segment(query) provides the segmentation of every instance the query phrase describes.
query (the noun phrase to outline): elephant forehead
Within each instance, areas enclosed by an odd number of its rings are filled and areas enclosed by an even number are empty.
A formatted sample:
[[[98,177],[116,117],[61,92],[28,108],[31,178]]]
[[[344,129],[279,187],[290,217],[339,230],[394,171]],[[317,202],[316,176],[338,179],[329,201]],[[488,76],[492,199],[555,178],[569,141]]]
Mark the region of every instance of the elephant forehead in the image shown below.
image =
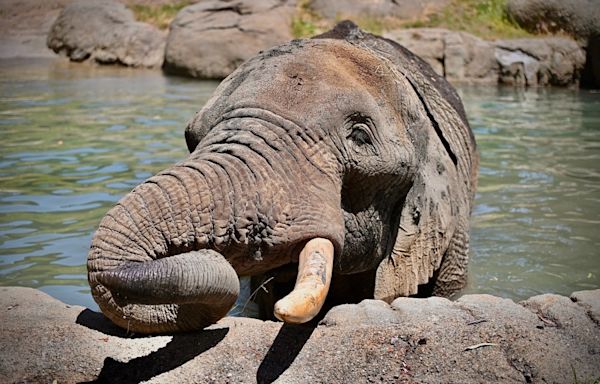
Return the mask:
[[[382,61],[374,55],[347,42],[335,40],[315,40],[308,43],[291,54],[266,58],[261,70],[254,71],[246,80],[239,90],[242,97],[250,95],[260,106],[277,105],[286,111],[303,110],[319,105],[337,103],[343,107],[349,104],[381,106],[382,104],[394,103],[397,91],[393,76]]]

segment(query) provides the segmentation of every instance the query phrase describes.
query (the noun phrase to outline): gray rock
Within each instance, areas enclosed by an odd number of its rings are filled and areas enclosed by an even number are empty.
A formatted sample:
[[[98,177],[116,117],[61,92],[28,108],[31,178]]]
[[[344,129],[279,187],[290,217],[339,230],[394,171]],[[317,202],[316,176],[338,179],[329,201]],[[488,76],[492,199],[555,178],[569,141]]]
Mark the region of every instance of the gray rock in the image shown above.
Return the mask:
[[[436,72],[452,82],[481,83],[493,84],[499,83],[528,86],[545,86],[549,85],[568,86],[577,84],[585,64],[585,52],[573,39],[557,37],[501,40],[493,42],[485,41],[467,33],[433,28],[397,29],[383,35],[400,43],[429,63]]]
[[[419,299],[401,298],[390,304],[368,299],[357,305],[345,305],[333,308],[320,324],[297,326],[245,318],[227,318],[201,332],[173,335],[138,337],[127,335],[100,314],[81,307],[66,305],[37,290],[17,287],[0,287],[0,373],[3,382],[51,382],[70,383],[94,380],[113,383],[149,381],[153,383],[238,382],[244,383],[265,382],[290,383],[323,382],[405,382],[432,383],[450,382],[465,383],[498,382],[506,383],[590,382],[600,376],[600,325],[596,319],[600,309],[600,290],[577,292],[569,298],[557,295],[544,295],[533,297],[520,304],[490,295],[466,295],[455,301],[438,298]]]
[[[360,303],[352,305],[348,304],[340,305],[333,308],[329,311],[320,324],[328,326],[354,326],[380,324],[393,324],[398,322],[398,317],[386,302],[379,300],[365,300]]]
[[[165,34],[149,24],[136,22],[133,13],[120,3],[106,0],[95,1],[87,0],[80,0],[72,3],[64,8],[50,30],[47,40],[47,44],[54,52],[68,56],[73,61],[91,60],[104,64],[118,64],[137,67],[160,67],[163,60],[165,40]]]
[[[571,34],[578,38],[585,40],[594,36],[600,36],[600,7],[597,0],[509,0],[507,4],[507,12],[515,21],[528,30],[538,32],[559,32],[563,31]]]
[[[450,3],[450,0],[372,0],[368,1],[360,0],[312,0],[309,7],[318,14],[329,19],[358,18],[367,17],[382,18],[391,17],[404,20],[420,19],[441,9]]]
[[[585,51],[573,40],[566,38],[551,37],[549,38],[536,38],[501,40],[495,42],[496,50],[496,58],[500,67],[500,82],[515,85],[540,86],[550,85],[565,86],[578,84],[586,61]]]
[[[530,31],[543,32],[565,32],[575,37],[581,44],[586,46],[587,52],[587,59],[585,67],[585,72],[582,79],[582,86],[600,88],[600,3],[596,0],[510,0],[507,4],[507,13],[519,24]]]
[[[407,48],[428,62],[436,72],[452,82],[484,83],[495,84],[498,78],[498,66],[494,54],[494,47],[492,43],[485,41],[467,33],[434,28],[416,28],[414,29],[400,29],[385,33],[384,37],[394,40]]]
[[[574,292],[570,297],[572,301],[584,307],[588,316],[598,325],[600,325],[600,295],[598,295],[596,291],[591,290],[582,291]]]
[[[181,10],[171,24],[166,47],[164,68],[166,72],[201,78],[218,79],[226,77],[242,63],[262,50],[292,39],[290,28],[295,6],[292,1],[282,0],[207,0],[186,7]]]

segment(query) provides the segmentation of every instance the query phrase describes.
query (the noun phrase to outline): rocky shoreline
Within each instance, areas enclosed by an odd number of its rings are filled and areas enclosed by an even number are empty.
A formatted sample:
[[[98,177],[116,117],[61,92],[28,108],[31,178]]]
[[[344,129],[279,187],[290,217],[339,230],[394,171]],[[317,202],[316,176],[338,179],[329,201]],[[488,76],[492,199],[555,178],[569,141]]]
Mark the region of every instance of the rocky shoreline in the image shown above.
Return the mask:
[[[227,318],[201,332],[148,337],[127,334],[114,326],[100,314],[82,307],[67,305],[35,289],[18,287],[2,287],[0,291],[0,375],[5,383],[61,383],[94,382],[127,383],[145,381],[153,383],[305,383],[309,382],[462,383],[498,382],[505,383],[587,383],[600,378],[600,290],[575,292],[569,297],[551,294],[536,296],[520,303],[488,295],[466,295],[455,301],[434,297],[426,299],[400,298],[389,305],[381,301],[367,300],[359,304],[334,307],[318,324],[298,326],[246,318]]]
[[[47,34],[47,47],[73,61],[89,61],[102,64],[114,64],[137,67],[162,68],[167,73],[205,79],[223,79],[242,62],[264,49],[292,39],[290,26],[297,8],[296,0],[240,0],[233,3],[222,0],[207,0],[184,7],[172,22],[168,33],[149,24],[136,21],[131,11],[123,5],[126,1],[57,0],[38,24],[39,31],[17,29],[21,24],[4,21],[5,36],[0,57],[23,56],[50,56],[51,52],[40,47],[42,34]],[[600,76],[596,25],[587,19],[583,26],[564,26],[559,29],[581,34],[580,38],[572,38],[563,33],[554,37],[538,37],[488,41],[466,33],[437,28],[396,29],[385,32],[384,36],[403,44],[430,63],[435,70],[453,83],[504,84],[519,86],[534,86],[599,87]],[[543,28],[520,9],[512,5],[513,12],[535,31]],[[353,8],[347,0],[345,16],[360,15],[364,7]],[[314,7],[322,5],[321,13],[333,12],[327,2],[312,1]],[[431,7],[439,8],[448,2],[433,0]],[[565,13],[564,6],[556,11]],[[18,11],[10,17],[19,17]]]

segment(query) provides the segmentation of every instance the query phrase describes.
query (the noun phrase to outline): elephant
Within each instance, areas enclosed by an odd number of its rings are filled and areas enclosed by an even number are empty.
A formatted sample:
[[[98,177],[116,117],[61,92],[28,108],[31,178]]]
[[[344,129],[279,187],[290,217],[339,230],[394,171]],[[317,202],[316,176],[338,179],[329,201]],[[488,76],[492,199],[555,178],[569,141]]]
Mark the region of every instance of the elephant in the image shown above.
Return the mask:
[[[203,329],[226,315],[238,297],[240,276],[275,276],[292,290],[272,304],[274,316],[288,323],[304,323],[316,317],[329,296],[341,301],[367,297],[389,301],[403,295],[452,295],[465,285],[468,258],[469,218],[476,188],[479,161],[475,140],[457,92],[426,63],[396,42],[364,32],[347,20],[327,32],[310,39],[295,40],[264,51],[242,64],[220,84],[211,98],[189,122],[184,133],[190,156],[136,186],[105,215],[94,235],[88,257],[88,278],[93,296],[103,313],[118,326],[140,333],[166,333]]]

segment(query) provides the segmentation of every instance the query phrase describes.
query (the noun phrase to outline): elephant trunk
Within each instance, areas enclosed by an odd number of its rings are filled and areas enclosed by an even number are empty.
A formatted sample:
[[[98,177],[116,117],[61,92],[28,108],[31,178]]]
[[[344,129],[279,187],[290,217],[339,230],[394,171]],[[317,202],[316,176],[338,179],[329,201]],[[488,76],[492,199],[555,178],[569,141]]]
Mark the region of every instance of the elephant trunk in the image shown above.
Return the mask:
[[[186,160],[154,176],[125,196],[103,219],[94,237],[88,258],[88,277],[93,295],[105,315],[118,325],[135,332],[157,333],[200,329],[213,323],[225,315],[234,303],[239,292],[238,275],[250,275],[264,272],[291,262],[300,262],[301,271],[299,279],[306,283],[297,287],[305,287],[309,276],[322,276],[315,266],[322,253],[332,260],[334,252],[340,252],[344,234],[339,195],[330,191],[340,191],[340,185],[330,185],[334,179],[319,169],[319,157],[296,152],[287,157],[282,155],[295,149],[278,149],[274,143],[263,145],[251,129],[232,134],[231,124],[239,125],[241,121],[228,121],[221,131],[215,129],[215,141],[208,141]],[[304,310],[300,304],[280,312],[281,317],[306,319],[315,315],[327,293],[328,282],[323,282],[313,294],[321,303]],[[330,244],[326,252],[311,251],[310,239],[321,238]],[[265,126],[265,121],[244,118],[243,124]],[[329,281],[331,274],[331,262],[327,262],[325,275]]]
[[[158,333],[199,329],[215,322],[229,312],[239,293],[239,280],[236,272],[224,256],[208,248],[227,241],[226,232],[218,228],[219,219],[216,210],[226,208],[211,203],[210,185],[198,170],[183,166],[176,166],[152,178],[136,188],[119,202],[103,219],[94,237],[88,259],[88,277],[94,298],[103,312],[117,325],[134,332]]]

